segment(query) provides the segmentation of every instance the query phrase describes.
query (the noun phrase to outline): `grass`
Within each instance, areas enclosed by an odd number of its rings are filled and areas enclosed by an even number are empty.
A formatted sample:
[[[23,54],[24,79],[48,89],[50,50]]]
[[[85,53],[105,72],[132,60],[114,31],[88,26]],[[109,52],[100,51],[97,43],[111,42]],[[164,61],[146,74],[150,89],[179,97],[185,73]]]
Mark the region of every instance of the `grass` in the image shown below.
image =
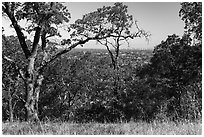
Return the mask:
[[[189,122],[177,123],[177,124],[173,122],[157,122],[155,121],[151,123],[141,122],[137,122],[119,123],[115,124],[111,123],[101,124],[103,123],[88,123],[80,124],[76,123],[60,122],[50,122],[42,123],[43,130],[41,130],[40,126],[32,125],[28,123],[24,122],[4,123],[2,123],[2,134],[7,135],[61,135],[67,135],[65,134],[72,135],[201,135],[202,133],[202,122]]]

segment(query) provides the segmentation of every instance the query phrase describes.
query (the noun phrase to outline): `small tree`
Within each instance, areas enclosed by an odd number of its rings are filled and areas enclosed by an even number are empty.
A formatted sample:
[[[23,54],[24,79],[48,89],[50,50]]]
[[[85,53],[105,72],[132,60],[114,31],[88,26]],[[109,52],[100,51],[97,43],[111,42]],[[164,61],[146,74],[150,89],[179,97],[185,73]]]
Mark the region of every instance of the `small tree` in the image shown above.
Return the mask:
[[[148,38],[149,34],[139,28],[135,20],[135,22],[134,23],[133,17],[127,13],[127,6],[122,4],[123,3],[115,3],[114,6],[110,6],[97,9],[97,11],[92,12],[83,16],[83,18],[76,21],[72,26],[72,27],[76,29],[72,36],[76,36],[80,39],[89,37],[95,34],[99,34],[105,38],[103,39],[98,39],[97,42],[101,43],[99,44],[105,45],[110,55],[112,63],[112,65],[114,69],[118,69],[117,66],[117,61],[119,54],[120,46],[125,43],[123,43],[124,41],[128,43],[129,40],[132,39],[139,37],[144,37]],[[111,51],[110,46],[114,49],[115,53],[115,54]]]
[[[116,3],[112,6],[111,6],[100,8],[95,11],[88,14],[84,15],[82,19],[78,20],[72,25],[76,30],[73,34],[72,36],[76,36],[80,39],[81,39],[92,36],[92,35],[99,34],[105,38],[103,39],[98,39],[97,42],[98,42],[106,47],[111,58],[112,66],[114,70],[115,75],[114,76],[114,87],[113,91],[117,98],[119,83],[119,70],[118,59],[121,45],[125,42],[129,45],[129,40],[132,39],[140,37],[144,37],[148,38],[149,34],[143,30],[139,29],[139,28],[136,22],[134,22],[132,15],[129,15],[127,10],[128,6],[121,4],[123,3]],[[111,46],[115,50],[113,51],[111,50]]]

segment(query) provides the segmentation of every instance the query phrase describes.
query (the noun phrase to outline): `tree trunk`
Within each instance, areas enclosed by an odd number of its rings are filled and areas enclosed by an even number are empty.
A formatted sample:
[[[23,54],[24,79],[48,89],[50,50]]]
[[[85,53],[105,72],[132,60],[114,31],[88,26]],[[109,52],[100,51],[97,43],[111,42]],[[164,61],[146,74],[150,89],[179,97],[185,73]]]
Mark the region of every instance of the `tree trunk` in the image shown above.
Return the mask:
[[[9,121],[12,122],[13,122],[13,112],[12,99],[11,91],[11,87],[9,87],[9,91],[8,95],[9,99],[8,99],[9,113]]]
[[[38,104],[40,89],[43,78],[42,76],[41,76],[37,78],[32,80],[32,82],[29,81],[31,80],[27,80],[26,87],[27,85],[26,98],[26,105],[25,105],[27,113],[26,120],[28,121],[32,121],[37,122],[39,121],[38,114]]]
[[[40,74],[34,70],[34,58],[31,58],[29,61],[29,63],[27,71],[25,86],[26,88],[26,103],[25,105],[27,117],[26,115],[26,121],[35,122],[39,122],[38,113],[38,102],[39,98],[40,88],[42,84],[43,79],[43,75]]]

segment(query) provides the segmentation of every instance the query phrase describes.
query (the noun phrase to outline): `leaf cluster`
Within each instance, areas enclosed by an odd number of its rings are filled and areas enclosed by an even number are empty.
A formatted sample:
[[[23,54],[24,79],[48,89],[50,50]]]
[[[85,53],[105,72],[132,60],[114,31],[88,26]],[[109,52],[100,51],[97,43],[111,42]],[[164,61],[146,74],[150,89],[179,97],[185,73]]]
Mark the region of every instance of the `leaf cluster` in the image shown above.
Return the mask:
[[[181,4],[181,8],[179,12],[179,16],[181,17],[185,24],[185,30],[186,30],[188,34],[192,34],[194,38],[200,41],[202,41],[202,2],[184,2],[182,3]]]
[[[114,6],[110,6],[99,8],[95,11],[84,15],[82,18],[83,19],[79,19],[73,24],[70,26],[75,30],[71,36],[74,37],[89,37],[97,35],[99,37],[111,36],[114,37],[120,37],[122,36],[123,38],[127,37],[131,37],[131,38],[135,35],[131,34],[131,29],[134,23],[133,17],[127,13],[127,6],[122,4],[123,3],[115,3]]]

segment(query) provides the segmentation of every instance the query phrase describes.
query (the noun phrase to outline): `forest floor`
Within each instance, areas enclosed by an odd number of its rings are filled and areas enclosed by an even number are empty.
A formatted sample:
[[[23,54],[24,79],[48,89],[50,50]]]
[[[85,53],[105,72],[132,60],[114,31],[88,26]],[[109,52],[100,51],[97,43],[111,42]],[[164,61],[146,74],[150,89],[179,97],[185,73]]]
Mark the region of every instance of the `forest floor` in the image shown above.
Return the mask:
[[[156,121],[149,123],[143,122],[139,122],[117,123],[105,123],[107,124],[99,123],[87,123],[81,124],[77,123],[59,122],[50,122],[42,123],[41,126],[32,125],[25,122],[24,122],[2,123],[2,134],[5,135],[202,135],[202,123],[201,121],[193,122],[181,122],[177,123],[173,122],[156,122]]]

